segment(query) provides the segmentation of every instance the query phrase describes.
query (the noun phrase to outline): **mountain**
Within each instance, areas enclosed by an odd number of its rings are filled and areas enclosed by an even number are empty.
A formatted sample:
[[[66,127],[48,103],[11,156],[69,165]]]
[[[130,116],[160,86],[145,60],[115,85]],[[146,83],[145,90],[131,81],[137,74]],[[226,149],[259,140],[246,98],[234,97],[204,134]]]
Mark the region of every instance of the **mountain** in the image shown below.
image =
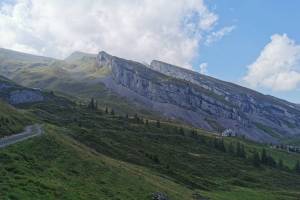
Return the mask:
[[[97,54],[90,54],[78,51],[73,52],[70,56],[69,56],[65,59],[64,59],[65,61],[70,63],[82,60],[83,59],[92,58],[96,58]]]
[[[156,195],[165,196],[171,200],[194,200],[207,199],[220,200],[233,199],[237,200],[252,199],[260,199],[264,200],[283,199],[297,200],[299,196],[300,182],[300,175],[293,171],[296,162],[299,158],[299,154],[273,148],[238,138],[229,137],[221,139],[215,135],[199,129],[170,122],[152,120],[147,118],[142,119],[139,114],[126,117],[116,113],[108,114],[103,110],[91,109],[86,104],[54,107],[58,104],[51,104],[46,101],[44,106],[37,107],[34,103],[25,110],[35,115],[43,126],[43,135],[16,144],[0,150],[0,194],[3,199],[99,199],[145,200],[156,199]],[[254,163],[253,156],[257,152],[262,152],[262,147],[266,150],[268,157],[268,163],[259,161],[258,166]],[[279,160],[282,160],[282,165],[276,164]]]
[[[268,142],[275,142],[285,137],[300,134],[300,109],[294,104],[269,96],[264,95],[249,89],[230,83],[225,82],[165,63],[157,61],[153,61],[149,67],[139,63],[111,56],[104,52],[100,52],[97,58],[98,68],[106,68],[111,71],[110,75],[104,78],[103,81],[107,87],[121,95],[126,97],[132,101],[139,102],[154,110],[158,111],[169,118],[179,119],[198,127],[216,131],[222,131],[226,129],[232,129],[236,132],[254,140]]]
[[[64,60],[58,60],[47,58],[42,58],[42,65],[39,57],[34,62],[34,56],[28,55],[30,64],[20,64],[24,58],[11,55],[12,59],[5,58],[4,60],[14,60],[10,64],[10,73],[0,61],[0,72],[20,84],[30,87],[59,91],[86,101],[93,96],[102,104],[111,107],[122,113],[143,113],[149,116],[160,116],[164,118],[193,125],[207,130],[220,132],[229,129],[250,139],[262,142],[278,142],[300,135],[300,109],[297,105],[271,96],[265,95],[238,85],[226,82],[166,63],[155,61],[148,65],[112,56],[103,51],[97,55],[75,52]]]
[[[182,200],[198,200],[208,199],[219,200],[234,199],[238,200],[251,199],[260,199],[264,200],[283,199],[298,200],[300,193],[300,175],[295,168],[300,150],[293,146],[261,144],[238,137],[221,137],[217,134],[197,128],[181,122],[178,116],[191,112],[190,107],[199,95],[214,100],[218,106],[221,102],[229,108],[233,105],[214,93],[190,81],[166,75],[140,63],[115,57],[101,51],[96,57],[83,57],[69,61],[56,60],[32,67],[28,65],[20,65],[20,60],[13,60],[10,66],[16,70],[11,75],[14,81],[0,76],[0,98],[6,102],[0,101],[0,137],[16,133],[27,124],[40,123],[44,134],[0,149],[0,196],[4,199],[117,199],[130,200],[134,199],[143,200],[155,199]],[[12,93],[21,91],[28,91],[40,95],[44,99],[36,101],[31,98],[19,98],[27,101],[10,101]],[[155,117],[160,112],[146,113],[140,112],[142,107],[152,111],[161,108],[160,113],[166,118]],[[114,111],[117,104],[126,114]],[[98,104],[91,100],[92,95],[97,95]],[[44,86],[42,88],[32,88],[28,85]],[[165,120],[173,116],[175,120]],[[55,91],[44,91],[51,88]],[[171,110],[166,112],[166,107]],[[26,87],[20,83],[26,83]],[[111,107],[106,106],[110,103]]]

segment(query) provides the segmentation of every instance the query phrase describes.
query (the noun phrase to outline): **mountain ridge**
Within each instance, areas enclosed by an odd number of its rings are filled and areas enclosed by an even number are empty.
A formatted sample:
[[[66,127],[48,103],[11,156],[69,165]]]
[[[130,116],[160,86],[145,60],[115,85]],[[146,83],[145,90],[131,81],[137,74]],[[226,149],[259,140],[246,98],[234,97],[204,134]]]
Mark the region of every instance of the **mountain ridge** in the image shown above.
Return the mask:
[[[96,55],[79,52],[72,53],[77,59],[71,61],[61,60],[44,64],[39,67],[29,67],[36,64],[34,62],[29,65],[22,65],[16,60],[16,64],[11,64],[15,70],[5,76],[21,84],[32,87],[39,87],[68,93],[77,96],[84,92],[84,98],[89,98],[97,96],[97,98],[107,98],[107,103],[113,102],[107,94],[112,93],[117,96],[125,99],[136,107],[142,107],[147,110],[160,113],[163,117],[188,123],[208,130],[221,132],[226,129],[230,129],[251,139],[263,142],[278,142],[287,137],[291,137],[300,133],[300,108],[295,104],[231,83],[223,81],[166,63],[154,60],[148,65],[110,55],[103,51]],[[65,72],[59,74],[59,79],[52,71],[56,68]],[[74,91],[70,92],[74,86],[79,88],[80,93]],[[6,72],[6,68],[0,63],[0,71]],[[93,88],[93,92],[85,92]],[[44,78],[40,79],[42,73]]]
[[[195,72],[173,66],[169,64],[162,66],[163,70],[159,70],[151,65],[147,69],[147,66],[139,63],[126,60],[113,56],[106,60],[103,60],[103,52],[99,52],[98,57],[102,59],[97,59],[99,66],[107,67],[112,70],[111,80],[106,82],[106,86],[125,97],[126,95],[120,88],[112,87],[113,81],[119,86],[127,88],[139,95],[146,98],[151,102],[142,101],[156,110],[160,110],[169,117],[174,118],[182,118],[188,123],[208,129],[220,131],[227,129],[232,129],[252,139],[256,139],[270,141],[274,142],[285,134],[290,134],[299,133],[299,129],[287,127],[295,124],[299,127],[299,117],[300,111],[296,108],[294,104],[272,97],[272,98],[249,89],[245,92],[243,87],[231,83],[227,85],[228,83],[209,77],[204,76]],[[197,80],[189,78],[181,78],[182,73],[176,75],[163,71],[169,68],[181,71],[184,71],[187,75],[200,76],[201,84]],[[180,113],[175,112],[176,109],[172,105],[192,111],[179,111]],[[161,84],[165,84],[164,87],[155,86],[154,80]],[[282,116],[288,118],[285,120],[292,120],[287,122],[279,121]],[[202,119],[199,115],[206,116],[207,118],[212,117],[212,119]],[[215,127],[207,121],[214,121]],[[155,102],[165,104],[155,106]],[[154,71],[167,76],[165,77],[154,72]],[[127,97],[132,98],[133,94],[127,95]],[[226,107],[229,104],[235,104],[232,106]],[[198,109],[195,115],[193,111]],[[180,98],[181,102],[175,101]],[[173,79],[168,78],[165,80],[166,77],[172,77]],[[150,90],[145,93],[146,88]],[[162,94],[167,94],[163,98]],[[172,113],[167,113],[170,109]],[[168,108],[171,104],[172,109]],[[154,91],[155,95],[151,95]],[[283,123],[287,123],[286,127]],[[181,98],[181,95],[186,98]]]

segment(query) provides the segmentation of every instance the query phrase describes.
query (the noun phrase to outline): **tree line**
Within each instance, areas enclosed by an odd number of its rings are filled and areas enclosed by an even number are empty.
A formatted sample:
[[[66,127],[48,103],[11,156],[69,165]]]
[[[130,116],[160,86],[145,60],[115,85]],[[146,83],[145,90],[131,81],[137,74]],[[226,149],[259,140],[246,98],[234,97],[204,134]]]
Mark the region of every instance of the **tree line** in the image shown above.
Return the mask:
[[[207,144],[216,149],[223,152],[239,158],[250,160],[254,167],[258,167],[262,166],[262,165],[280,169],[287,169],[282,159],[279,159],[277,163],[272,155],[268,154],[267,150],[264,147],[259,153],[256,149],[252,151],[251,156],[246,152],[244,144],[240,142],[234,142],[236,143],[231,142],[226,146],[223,138],[214,138],[213,140],[211,139]],[[125,114],[125,120],[131,120],[135,123],[142,124],[149,126],[149,120],[142,117],[135,113],[132,118],[127,114]],[[192,129],[189,133],[189,137],[190,136],[199,141],[205,142],[205,137],[198,134],[196,130]],[[98,105],[97,101],[92,97],[87,107],[92,110],[98,110]],[[181,127],[174,129],[174,131],[180,135],[186,135],[186,131]],[[104,110],[105,114],[115,115],[114,109],[110,109],[106,106]],[[300,161],[297,161],[294,168],[294,172],[300,173]],[[161,128],[161,124],[160,120],[157,120],[153,123],[157,128]]]

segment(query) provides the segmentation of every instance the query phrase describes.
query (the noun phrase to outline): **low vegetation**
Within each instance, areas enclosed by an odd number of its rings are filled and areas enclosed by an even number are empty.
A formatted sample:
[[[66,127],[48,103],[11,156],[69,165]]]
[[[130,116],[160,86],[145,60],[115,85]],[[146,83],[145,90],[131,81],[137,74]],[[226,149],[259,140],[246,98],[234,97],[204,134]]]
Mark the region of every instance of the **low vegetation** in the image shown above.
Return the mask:
[[[241,138],[231,137],[223,138],[217,135],[195,128],[161,120],[146,119],[143,115],[118,113],[112,108],[99,103],[94,99],[86,104],[76,104],[57,97],[56,101],[36,104],[23,107],[39,118],[45,125],[45,135],[17,144],[0,151],[0,195],[7,199],[127,199],[151,200],[153,194],[158,192],[166,195],[172,200],[193,199],[197,200],[202,199],[225,200],[234,199],[238,200],[253,199],[270,200],[288,199],[295,200],[299,199],[300,193],[299,154],[282,151],[270,148],[266,145],[254,143]]]
[[[30,113],[25,113],[25,111],[21,111],[16,109],[1,101],[0,102],[0,138],[9,135],[16,133],[21,132],[25,126],[31,123],[32,123],[32,119]]]

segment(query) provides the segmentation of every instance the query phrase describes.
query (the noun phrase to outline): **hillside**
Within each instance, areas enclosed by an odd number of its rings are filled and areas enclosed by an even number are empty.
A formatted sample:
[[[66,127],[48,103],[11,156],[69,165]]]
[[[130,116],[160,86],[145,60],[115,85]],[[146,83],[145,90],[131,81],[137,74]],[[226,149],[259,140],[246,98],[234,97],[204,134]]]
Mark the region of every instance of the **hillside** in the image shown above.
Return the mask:
[[[32,115],[28,112],[18,110],[0,100],[0,138],[1,138],[8,135],[21,132],[25,126],[31,124],[32,122]]]
[[[1,198],[8,199],[103,199],[151,199],[152,192],[159,191],[168,193],[172,199],[186,199],[190,198],[192,194],[191,190],[158,175],[150,170],[141,167],[116,160],[95,152],[81,144],[68,137],[57,133],[64,130],[49,126],[46,129],[47,134],[39,138],[36,138],[11,147],[5,150],[0,150],[0,154],[4,163],[0,167],[0,171],[2,175],[0,182],[0,192]]]
[[[159,67],[154,66],[157,61],[152,63],[149,68],[142,64],[109,55],[104,52],[100,52],[97,59],[99,69],[107,68],[112,72],[103,81],[107,87],[119,94],[126,97],[132,101],[145,105],[154,110],[161,112],[164,116],[174,119],[179,119],[195,126],[204,128],[208,130],[221,131],[228,129],[232,129],[238,134],[243,135],[253,140],[264,142],[278,142],[285,138],[294,136],[299,133],[299,123],[300,111],[294,104],[268,96],[256,92],[231,83],[228,83],[187,70],[182,69],[168,64],[161,63],[157,64]]]
[[[155,118],[159,117],[188,124],[208,130],[221,132],[227,129],[253,140],[263,142],[281,143],[288,139],[297,138],[300,132],[300,108],[294,104],[230,83],[219,80],[158,61],[153,61],[150,66],[113,56],[101,51],[97,56],[80,52],[76,52],[64,60],[55,60],[42,65],[37,64],[32,67],[20,64],[23,59],[16,58],[11,69],[16,69],[10,74],[5,75],[20,84],[30,87],[58,91],[76,97],[78,101],[86,102],[93,97],[102,105],[112,107],[119,112],[125,114],[143,113],[144,116]],[[0,71],[7,71],[4,65],[0,64]]]
[[[35,115],[45,124],[45,134],[41,137],[32,139],[12,146],[0,152],[2,158],[0,168],[2,176],[0,187],[1,195],[8,198],[37,199],[137,199],[151,199],[153,193],[163,193],[171,199],[202,199],[225,200],[233,199],[237,200],[252,199],[272,200],[277,199],[295,199],[299,197],[300,176],[293,171],[293,167],[299,158],[299,154],[291,154],[237,138],[224,138],[225,151],[221,149],[219,145],[222,140],[216,139],[214,135],[203,130],[162,121],[161,122],[143,119],[139,116],[122,116],[101,110],[95,110],[82,105],[69,104],[63,107],[44,102],[39,104],[34,104],[28,108]],[[262,164],[258,167],[253,165],[252,160],[254,152],[260,152],[262,148],[266,148],[268,153],[272,155],[278,164],[278,158],[284,158],[284,168]],[[235,148],[230,153],[230,142],[245,144],[246,157],[239,157]]]

